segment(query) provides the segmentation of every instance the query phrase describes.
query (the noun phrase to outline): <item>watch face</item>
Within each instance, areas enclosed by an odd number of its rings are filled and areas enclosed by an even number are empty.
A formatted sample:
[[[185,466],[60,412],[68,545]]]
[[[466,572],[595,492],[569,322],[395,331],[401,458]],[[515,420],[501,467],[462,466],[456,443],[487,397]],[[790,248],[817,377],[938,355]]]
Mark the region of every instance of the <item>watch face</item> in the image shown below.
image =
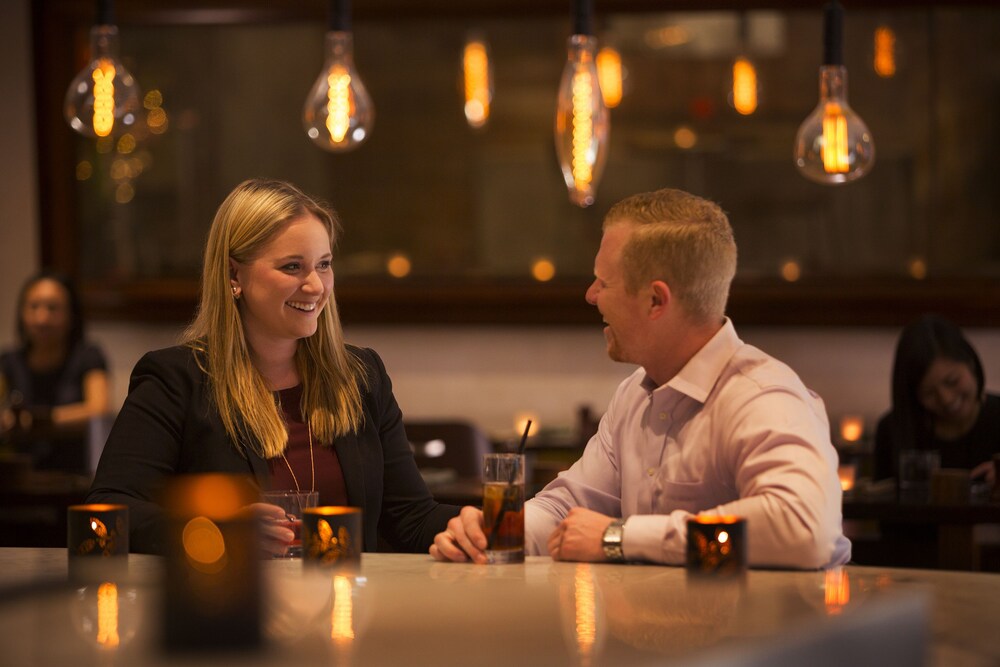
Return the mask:
[[[624,561],[624,557],[622,548],[623,526],[621,521],[616,521],[608,526],[603,536],[602,543],[605,556],[609,561],[616,562],[620,562]]]

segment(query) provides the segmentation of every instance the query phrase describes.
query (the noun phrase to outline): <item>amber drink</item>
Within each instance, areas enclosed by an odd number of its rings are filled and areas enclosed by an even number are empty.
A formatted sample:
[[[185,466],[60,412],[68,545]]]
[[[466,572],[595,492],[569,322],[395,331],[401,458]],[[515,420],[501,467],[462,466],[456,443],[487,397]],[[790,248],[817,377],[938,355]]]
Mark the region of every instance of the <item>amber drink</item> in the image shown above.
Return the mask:
[[[316,507],[318,503],[318,492],[312,491],[285,490],[281,491],[269,491],[262,493],[261,498],[262,502],[280,507],[285,511],[284,519],[274,521],[276,525],[291,529],[293,533],[293,540],[288,545],[284,553],[273,557],[278,558],[301,558],[303,553],[301,530],[303,513],[306,508]]]
[[[484,482],[483,502],[484,528],[487,539],[486,555],[490,563],[509,563],[524,562],[524,456],[516,454],[487,454],[484,458],[483,478]]]

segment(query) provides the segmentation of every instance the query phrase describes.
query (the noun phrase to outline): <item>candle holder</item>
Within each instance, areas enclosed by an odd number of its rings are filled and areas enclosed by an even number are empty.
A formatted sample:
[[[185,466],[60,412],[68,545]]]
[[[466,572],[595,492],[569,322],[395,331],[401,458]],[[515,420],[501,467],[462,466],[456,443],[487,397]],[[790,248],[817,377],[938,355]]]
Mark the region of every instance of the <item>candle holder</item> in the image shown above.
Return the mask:
[[[857,482],[857,464],[853,463],[843,463],[838,466],[838,477],[844,497],[850,497],[852,494]]]
[[[744,576],[747,565],[746,521],[743,517],[730,516],[698,515],[689,519],[687,523],[687,570],[689,574],[719,578],[736,578]]]
[[[168,512],[167,537],[168,548],[165,563],[164,628],[163,639],[166,650],[184,652],[225,649],[252,650],[261,644],[261,602],[260,549],[257,520],[249,506],[257,500],[257,490],[248,478],[234,475],[208,474],[176,477],[166,489],[164,504]]]
[[[78,583],[96,582],[102,580],[119,578],[126,574],[129,543],[128,506],[121,504],[81,504],[67,507],[67,551],[69,575],[71,580]]]
[[[362,509],[354,507],[332,506],[311,507],[303,510],[303,565],[358,570],[363,546],[363,532]]]

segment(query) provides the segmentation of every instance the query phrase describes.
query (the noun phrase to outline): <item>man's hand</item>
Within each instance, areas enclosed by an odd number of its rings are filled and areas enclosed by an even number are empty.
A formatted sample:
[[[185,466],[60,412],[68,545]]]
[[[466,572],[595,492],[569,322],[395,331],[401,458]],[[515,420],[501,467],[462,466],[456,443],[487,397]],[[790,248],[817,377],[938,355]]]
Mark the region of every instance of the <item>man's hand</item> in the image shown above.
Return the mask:
[[[980,464],[973,468],[970,474],[971,479],[982,478],[992,486],[995,486],[997,482],[996,478],[995,467],[992,460]]]
[[[479,508],[467,506],[462,508],[459,515],[449,520],[446,530],[436,535],[433,543],[429,549],[429,553],[438,561],[448,561],[465,562],[471,560],[476,563],[483,564],[487,563],[487,558],[484,552],[487,545],[487,539],[484,532],[483,513]]]
[[[548,541],[548,552],[554,560],[595,562],[606,561],[602,541],[604,533],[613,518],[591,510],[577,507],[570,510],[566,517],[553,532]]]

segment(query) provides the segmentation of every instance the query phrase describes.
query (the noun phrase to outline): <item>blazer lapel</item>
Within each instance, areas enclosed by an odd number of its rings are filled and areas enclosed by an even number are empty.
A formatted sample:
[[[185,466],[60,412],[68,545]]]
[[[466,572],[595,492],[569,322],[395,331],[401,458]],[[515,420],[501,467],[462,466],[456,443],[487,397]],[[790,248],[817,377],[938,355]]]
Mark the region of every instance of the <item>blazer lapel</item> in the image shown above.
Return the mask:
[[[270,485],[270,470],[265,460],[252,450],[247,450],[246,455],[249,465],[258,485],[262,489],[267,489]]]
[[[348,503],[353,506],[364,508],[365,504],[365,476],[364,465],[356,434],[351,433],[337,438],[333,442],[343,474]]]

